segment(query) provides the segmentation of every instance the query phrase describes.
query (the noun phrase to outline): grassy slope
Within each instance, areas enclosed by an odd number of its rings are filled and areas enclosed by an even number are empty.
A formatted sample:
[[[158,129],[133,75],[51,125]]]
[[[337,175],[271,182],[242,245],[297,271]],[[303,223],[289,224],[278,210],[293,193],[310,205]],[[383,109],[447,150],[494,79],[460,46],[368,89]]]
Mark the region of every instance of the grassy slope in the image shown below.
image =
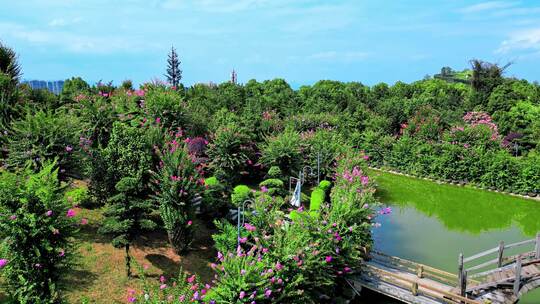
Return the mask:
[[[126,303],[126,294],[127,288],[139,288],[143,285],[137,276],[129,281],[126,277],[124,249],[115,249],[110,243],[110,239],[97,233],[98,228],[103,219],[103,209],[77,209],[77,218],[89,218],[89,224],[83,227],[81,231],[76,267],[66,274],[62,287],[65,300],[69,303]],[[168,277],[176,277],[181,267],[189,273],[199,275],[206,283],[212,279],[213,273],[210,267],[210,263],[215,256],[211,235],[212,231],[205,227],[204,223],[196,222],[196,238],[192,246],[193,250],[184,256],[177,256],[170,247],[164,230],[142,235],[138,238],[131,251],[132,256],[139,264],[148,266],[146,276],[157,281],[160,275]],[[6,300],[0,291],[0,304]]]

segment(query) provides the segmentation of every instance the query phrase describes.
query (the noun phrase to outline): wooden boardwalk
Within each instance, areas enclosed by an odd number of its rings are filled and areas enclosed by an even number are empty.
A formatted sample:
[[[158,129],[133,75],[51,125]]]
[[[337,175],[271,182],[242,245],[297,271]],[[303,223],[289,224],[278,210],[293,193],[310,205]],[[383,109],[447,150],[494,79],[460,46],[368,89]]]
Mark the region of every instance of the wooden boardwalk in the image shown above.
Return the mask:
[[[460,255],[458,261],[458,275],[454,274],[421,264],[378,252],[372,252],[370,260],[365,262],[359,275],[349,280],[350,285],[357,291],[366,288],[399,300],[405,303],[420,304],[460,303],[471,304],[515,304],[522,295],[533,289],[540,287],[540,234],[534,239],[507,245],[502,242],[496,247],[466,258]],[[494,260],[489,258],[495,256]],[[508,255],[509,250],[512,254]]]

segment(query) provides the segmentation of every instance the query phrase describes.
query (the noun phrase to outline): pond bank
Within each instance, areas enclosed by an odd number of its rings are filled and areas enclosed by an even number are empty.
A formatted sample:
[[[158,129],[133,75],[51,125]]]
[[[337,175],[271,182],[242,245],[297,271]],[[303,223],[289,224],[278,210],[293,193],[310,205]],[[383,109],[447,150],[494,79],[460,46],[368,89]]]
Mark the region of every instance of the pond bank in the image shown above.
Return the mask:
[[[371,169],[371,174],[379,186],[377,195],[383,204],[388,205],[393,209],[392,214],[379,217],[381,227],[374,230],[375,249],[391,255],[398,256],[457,274],[457,259],[460,252],[468,256],[496,246],[500,240],[510,243],[533,238],[540,229],[540,206],[537,201],[473,188],[447,184],[441,184],[421,179]],[[358,303],[388,304],[401,303],[390,299],[367,292],[365,298],[360,299]],[[540,288],[526,295],[519,304],[540,304]]]
[[[540,202],[540,194],[536,196],[521,195],[519,194],[484,188],[475,185],[470,183],[451,183],[441,180],[424,177],[417,176],[401,172],[392,170],[379,168],[375,167],[369,167],[370,170],[381,172],[384,172],[396,175],[400,175],[412,178],[429,181],[438,184],[453,185],[462,187],[466,187],[478,190],[486,191],[491,192],[517,197],[524,199],[535,200]]]

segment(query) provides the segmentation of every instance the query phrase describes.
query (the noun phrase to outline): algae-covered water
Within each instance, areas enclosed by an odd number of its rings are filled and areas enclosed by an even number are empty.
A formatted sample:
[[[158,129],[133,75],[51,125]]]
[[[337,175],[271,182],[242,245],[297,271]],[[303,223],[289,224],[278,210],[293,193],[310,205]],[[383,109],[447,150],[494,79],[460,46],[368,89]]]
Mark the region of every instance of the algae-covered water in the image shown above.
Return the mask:
[[[420,179],[376,171],[370,172],[378,184],[378,196],[381,202],[392,207],[393,211],[390,215],[380,216],[378,220],[382,225],[374,230],[375,249],[385,253],[398,256],[452,272],[457,274],[457,263],[459,252],[467,256],[495,247],[501,240],[510,243],[533,238],[540,229],[540,201],[523,199],[507,195],[465,187],[441,184]],[[364,292],[358,303],[365,304],[392,304],[400,302],[369,292]],[[521,298],[520,304],[540,304],[540,288]]]

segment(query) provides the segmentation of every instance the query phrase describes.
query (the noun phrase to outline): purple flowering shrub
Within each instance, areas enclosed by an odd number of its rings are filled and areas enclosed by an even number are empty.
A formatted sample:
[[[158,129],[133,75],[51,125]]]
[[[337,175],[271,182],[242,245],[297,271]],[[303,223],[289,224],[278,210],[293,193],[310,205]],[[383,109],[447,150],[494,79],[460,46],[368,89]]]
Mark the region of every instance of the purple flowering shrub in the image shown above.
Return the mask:
[[[195,155],[189,153],[185,143],[180,139],[180,133],[176,133],[170,137],[161,151],[157,150],[160,160],[158,171],[154,176],[154,183],[155,199],[159,206],[160,214],[163,220],[171,244],[178,254],[187,250],[193,238],[193,232],[192,221],[195,215],[192,202],[196,194],[203,190],[205,184],[201,171],[203,169],[195,164]]]
[[[223,182],[229,187],[233,185],[241,178],[241,174],[247,167],[253,154],[251,136],[248,131],[237,123],[231,122],[219,127],[213,135],[207,150],[207,154],[210,160],[210,167],[218,179]]]
[[[138,275],[143,283],[142,290],[137,290],[132,288],[128,288],[126,298],[126,303],[137,303],[160,304],[165,303],[180,304],[184,304],[197,302],[201,302],[210,287],[208,284],[201,284],[195,275],[189,275],[181,269],[177,278],[167,278],[164,276],[160,276],[159,281],[149,280],[145,275],[144,267],[136,264]]]
[[[54,169],[56,163],[45,163],[39,173],[32,173],[29,169],[16,173],[5,172],[0,173],[0,238],[4,239],[5,255],[0,256],[0,273],[9,288],[6,289],[10,296],[19,303],[57,303],[61,300],[57,284],[66,267],[70,265],[70,258],[74,252],[73,238],[78,229],[78,224],[74,221],[75,212],[65,200],[58,179],[58,169]]]
[[[218,264],[213,266],[218,271],[214,286],[208,291],[205,301],[250,303],[255,299],[256,303],[322,303],[323,299],[337,295],[343,279],[356,271],[372,245],[371,230],[377,204],[374,195],[374,187],[364,169],[366,161],[362,154],[349,154],[338,160],[335,178],[335,183],[331,193],[331,204],[322,204],[319,217],[311,217],[303,206],[293,211],[298,215],[293,222],[289,217],[288,202],[279,197],[273,197],[262,191],[257,193],[254,202],[250,207],[251,212],[246,212],[246,222],[243,226],[239,240],[240,245],[237,249],[230,248],[233,243],[235,247],[236,235],[230,223],[231,229],[220,227],[224,238],[232,239],[227,242],[220,238],[222,246],[218,246]]]
[[[187,138],[186,140],[189,153],[194,155],[198,157],[201,157],[205,155],[205,152],[209,141],[202,137],[196,137],[194,138]]]

